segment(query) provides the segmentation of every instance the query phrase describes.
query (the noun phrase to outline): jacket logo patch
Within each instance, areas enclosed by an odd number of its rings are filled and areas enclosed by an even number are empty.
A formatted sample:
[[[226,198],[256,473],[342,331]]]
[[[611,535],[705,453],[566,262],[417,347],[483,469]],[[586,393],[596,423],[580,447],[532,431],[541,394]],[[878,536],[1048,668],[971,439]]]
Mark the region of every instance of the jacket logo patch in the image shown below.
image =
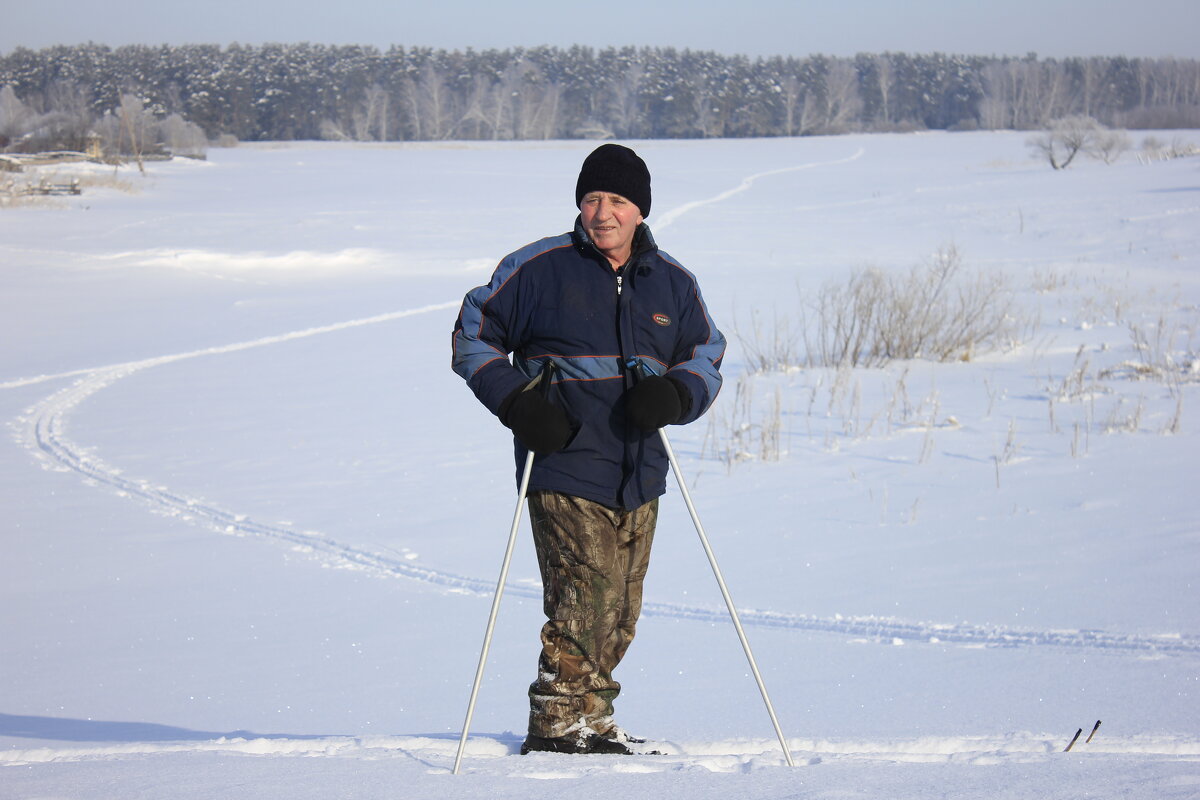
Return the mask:
[[[669,316],[661,313],[658,313],[651,316],[654,323],[660,326],[666,327],[671,325],[671,320]]]

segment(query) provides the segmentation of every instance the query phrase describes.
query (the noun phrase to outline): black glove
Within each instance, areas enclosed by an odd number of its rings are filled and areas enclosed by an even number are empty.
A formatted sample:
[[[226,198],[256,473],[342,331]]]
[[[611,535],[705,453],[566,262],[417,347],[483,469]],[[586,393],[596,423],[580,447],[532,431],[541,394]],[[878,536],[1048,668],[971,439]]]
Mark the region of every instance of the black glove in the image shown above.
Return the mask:
[[[643,431],[652,432],[667,424],[676,423],[690,409],[692,400],[689,390],[681,383],[673,379],[655,375],[650,375],[637,382],[627,394],[625,403],[627,416],[634,425]]]
[[[501,405],[499,416],[503,424],[511,429],[521,444],[538,455],[546,455],[564,448],[572,436],[571,424],[564,410],[547,400],[537,389],[526,390],[522,388],[511,394]]]

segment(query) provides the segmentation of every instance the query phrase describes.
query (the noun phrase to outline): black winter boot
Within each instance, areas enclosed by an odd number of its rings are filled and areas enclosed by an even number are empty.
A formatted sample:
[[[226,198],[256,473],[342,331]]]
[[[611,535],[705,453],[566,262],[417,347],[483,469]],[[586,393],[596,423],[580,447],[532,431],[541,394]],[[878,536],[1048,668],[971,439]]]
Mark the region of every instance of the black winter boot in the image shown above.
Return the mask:
[[[624,743],[605,738],[593,733],[583,736],[571,735],[554,738],[548,738],[528,735],[519,752],[524,755],[534,752],[546,752],[570,754],[612,754],[629,755],[634,753]]]

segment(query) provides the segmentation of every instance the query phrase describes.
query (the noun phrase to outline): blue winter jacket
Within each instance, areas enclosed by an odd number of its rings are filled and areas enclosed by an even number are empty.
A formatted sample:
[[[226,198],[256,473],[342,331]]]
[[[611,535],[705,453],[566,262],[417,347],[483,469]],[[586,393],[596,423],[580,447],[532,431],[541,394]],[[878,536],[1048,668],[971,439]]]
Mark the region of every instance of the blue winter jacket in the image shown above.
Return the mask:
[[[657,247],[645,223],[638,228],[632,258],[617,272],[596,249],[577,218],[573,232],[536,241],[502,259],[489,283],[467,293],[454,331],[452,365],[486,407],[497,415],[504,400],[553,362],[556,369],[548,398],[562,407],[578,430],[564,450],[535,458],[529,491],[552,490],[592,500],[610,507],[634,509],[664,493],[668,462],[659,436],[639,430],[625,420],[624,395],[637,379],[630,364],[639,362],[652,374],[665,374],[686,386],[692,400],[679,424],[691,422],[708,409],[720,389],[725,339],[710,317],[694,276]],[[518,477],[525,463],[526,449],[516,441]]]

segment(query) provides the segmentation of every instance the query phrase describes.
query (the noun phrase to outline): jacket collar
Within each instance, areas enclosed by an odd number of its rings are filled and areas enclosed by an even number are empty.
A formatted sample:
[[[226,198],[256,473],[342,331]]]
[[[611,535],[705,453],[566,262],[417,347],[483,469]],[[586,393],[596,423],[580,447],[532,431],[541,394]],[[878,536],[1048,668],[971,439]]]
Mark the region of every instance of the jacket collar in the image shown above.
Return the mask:
[[[642,261],[644,265],[649,266],[651,262],[641,257],[657,252],[658,247],[647,224],[643,222],[638,227],[633,238],[631,255],[627,265]],[[577,216],[572,236],[577,246],[584,252],[602,260],[607,266],[608,260],[595,246],[582,224],[581,216]]]

